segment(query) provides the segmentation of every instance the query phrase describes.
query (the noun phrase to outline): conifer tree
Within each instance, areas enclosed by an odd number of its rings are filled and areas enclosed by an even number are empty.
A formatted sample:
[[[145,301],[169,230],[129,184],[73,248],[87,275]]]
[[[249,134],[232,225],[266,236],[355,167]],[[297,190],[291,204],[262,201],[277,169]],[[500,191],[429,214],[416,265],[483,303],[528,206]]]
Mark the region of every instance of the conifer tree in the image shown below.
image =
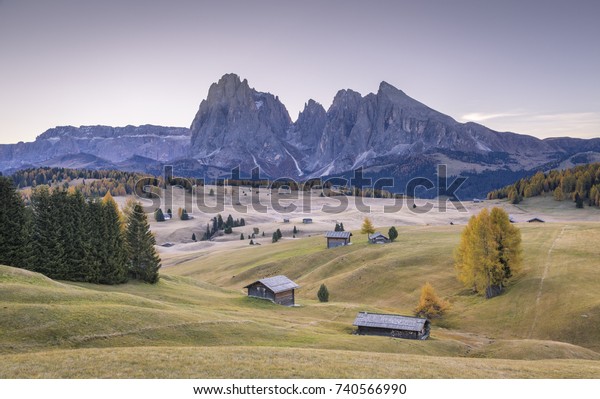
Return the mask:
[[[317,296],[320,302],[328,302],[329,300],[329,293],[327,287],[324,285],[326,284],[321,284],[321,285],[318,291]]]
[[[192,234],[192,239],[194,242],[197,241],[195,233]]]
[[[340,226],[337,222],[335,225],[334,231],[337,232],[341,231],[340,228]]]
[[[375,230],[370,218],[366,217],[365,216],[361,229],[361,233],[366,234],[367,234],[367,237],[375,232]]]
[[[36,187],[31,198],[33,214],[32,235],[32,256],[31,263],[28,268],[52,278],[60,279],[64,277],[63,265],[65,251],[60,239],[62,232],[62,224],[59,216],[60,210],[55,207],[56,200],[54,201],[47,186],[41,185]]]
[[[298,233],[298,230],[296,226],[294,226],[293,231],[293,233],[294,235]]]
[[[228,227],[234,227],[234,222],[233,218],[231,214],[229,214],[225,223],[225,226]]]
[[[340,230],[338,231],[345,231],[344,226],[342,221],[340,224]]]
[[[102,202],[102,209],[103,239],[104,242],[102,254],[102,263],[99,282],[103,284],[118,284],[126,282],[128,274],[127,259],[127,249],[123,234],[123,229],[121,226],[121,221],[120,212],[116,203],[108,191]],[[137,206],[135,206],[132,213],[137,213]]]
[[[499,208],[494,208],[491,213],[487,209],[483,209],[478,216],[472,216],[462,234],[460,243],[455,252],[455,266],[459,280],[474,291],[483,294],[488,298],[499,295],[502,291],[508,280],[521,265],[521,242],[520,231],[510,223],[508,216],[505,211]]]
[[[164,222],[165,220],[165,218],[161,208],[157,208],[154,213],[155,220],[158,222]]]
[[[153,235],[150,231],[146,216],[141,205],[137,204],[128,221],[126,238],[129,262],[129,273],[132,278],[151,283],[156,283],[159,279],[158,271],[161,266],[161,261],[154,247],[155,243],[155,239]]]
[[[222,230],[224,227],[224,222],[222,217],[219,213],[217,216],[217,226],[219,230]]]
[[[277,238],[278,240],[282,238],[282,233],[280,229],[277,229],[276,232]]]
[[[272,243],[276,243],[278,240],[278,236],[276,232],[274,232],[272,236]]]
[[[438,297],[430,283],[427,282],[421,289],[420,299],[415,311],[416,316],[420,317],[431,318],[441,317],[449,307],[449,303],[446,301]]]
[[[28,228],[29,224],[27,219],[25,206],[21,197],[14,186],[11,180],[5,177],[0,177],[0,264],[23,268],[27,267],[28,259],[27,252],[29,233]]]
[[[244,234],[242,232],[240,235],[240,240],[245,240]]]
[[[398,233],[397,229],[393,226],[388,230],[388,235],[391,242],[394,242],[397,237],[398,237]]]

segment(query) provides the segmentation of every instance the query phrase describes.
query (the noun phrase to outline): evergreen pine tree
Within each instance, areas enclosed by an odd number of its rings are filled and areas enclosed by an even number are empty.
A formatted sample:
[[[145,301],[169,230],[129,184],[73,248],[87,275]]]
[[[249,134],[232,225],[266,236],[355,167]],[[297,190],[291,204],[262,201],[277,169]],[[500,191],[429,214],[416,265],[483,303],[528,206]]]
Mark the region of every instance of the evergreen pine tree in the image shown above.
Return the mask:
[[[327,287],[323,283],[320,287],[320,288],[318,291],[317,296],[320,302],[328,302],[329,300],[329,293]]]
[[[88,261],[89,247],[90,244],[87,233],[87,227],[85,218],[87,214],[87,207],[85,199],[80,191],[76,190],[65,198],[67,202],[67,208],[65,209],[66,225],[64,240],[64,246],[68,253],[65,259],[67,272],[65,278],[71,281],[89,281],[89,277],[90,273]]]
[[[344,226],[342,221],[340,224],[340,230],[338,231],[345,231]]]
[[[197,241],[195,233],[192,234],[192,239],[194,242]]]
[[[59,210],[54,207],[53,199],[47,186],[40,185],[34,191],[31,198],[33,214],[32,233],[32,255],[31,264],[27,265],[29,269],[40,273],[52,278],[62,278],[61,271],[64,255],[64,249],[60,241],[60,231],[62,227],[58,214]]]
[[[293,231],[293,233],[294,235],[298,233],[298,230],[296,226],[294,226]]]
[[[161,208],[157,208],[154,213],[155,220],[158,222],[164,222],[165,220],[165,218]]]
[[[26,268],[28,261],[27,247],[29,234],[28,229],[29,224],[27,220],[25,206],[21,197],[14,186],[11,180],[5,177],[0,177],[0,264],[18,267]]]
[[[107,249],[103,238],[107,235],[106,230],[106,226],[103,220],[103,212],[102,203],[96,199],[87,203],[85,217],[86,242],[88,243],[86,260],[87,272],[86,280],[91,283],[99,283],[101,279],[101,274],[105,260]]]
[[[128,274],[127,260],[128,254],[121,224],[120,212],[116,203],[110,194],[111,193],[107,193],[102,202],[102,208],[103,240],[103,253],[100,277],[100,283],[107,284],[118,284],[126,282]],[[137,204],[132,212],[134,215],[137,211]]]
[[[388,234],[389,238],[391,242],[396,241],[394,240],[398,237],[398,233],[397,229],[393,226],[389,229]]]
[[[217,226],[219,230],[222,230],[224,228],[224,224],[222,216],[219,213],[217,216]]]
[[[134,211],[128,221],[126,238],[129,262],[129,273],[132,278],[144,281],[150,283],[156,283],[159,279],[158,271],[161,266],[161,261],[154,247],[155,243],[155,239],[153,235],[150,231],[146,216],[141,205],[135,205]]]
[[[245,240],[244,234],[242,232],[240,235],[240,240]]]
[[[337,232],[341,231],[340,228],[339,224],[337,222],[335,225],[334,231]]]
[[[277,238],[278,240],[282,238],[282,231],[281,233],[280,229],[278,229],[276,230]]]
[[[276,243],[278,241],[278,237],[276,232],[274,232],[272,236],[272,243]]]
[[[228,227],[234,227],[234,222],[233,218],[231,214],[229,214],[225,223],[225,226]]]

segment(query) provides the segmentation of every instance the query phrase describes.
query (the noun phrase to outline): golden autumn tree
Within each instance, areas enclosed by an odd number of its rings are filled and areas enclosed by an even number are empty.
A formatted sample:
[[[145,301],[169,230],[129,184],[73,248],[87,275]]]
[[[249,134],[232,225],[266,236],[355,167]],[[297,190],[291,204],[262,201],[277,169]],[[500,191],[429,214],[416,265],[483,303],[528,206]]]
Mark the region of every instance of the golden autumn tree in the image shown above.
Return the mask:
[[[361,228],[361,233],[371,235],[369,234],[373,234],[375,231],[375,229],[371,220],[367,217],[365,217]]]
[[[436,293],[431,284],[428,282],[423,285],[421,289],[420,299],[415,311],[416,316],[430,318],[434,318],[441,317],[450,306],[448,302],[440,298]]]
[[[519,229],[510,223],[508,215],[503,209],[493,208],[491,212],[486,209],[482,210],[478,216],[472,216],[462,234],[460,243],[455,252],[455,266],[458,278],[466,286],[489,298],[499,295],[508,281],[521,266],[521,238]]]

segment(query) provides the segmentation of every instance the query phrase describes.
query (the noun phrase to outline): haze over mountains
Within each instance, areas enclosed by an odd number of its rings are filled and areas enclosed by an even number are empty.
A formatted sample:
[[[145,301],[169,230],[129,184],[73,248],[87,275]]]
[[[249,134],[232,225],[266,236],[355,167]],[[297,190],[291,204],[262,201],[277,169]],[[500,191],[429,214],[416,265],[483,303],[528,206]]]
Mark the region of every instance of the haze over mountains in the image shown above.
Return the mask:
[[[472,194],[482,193],[536,170],[558,167],[562,164],[584,163],[600,159],[600,139],[553,138],[542,140],[526,135],[497,132],[475,123],[461,123],[420,103],[386,82],[381,83],[377,92],[364,95],[351,90],[339,90],[328,110],[314,100],[309,100],[295,122],[277,96],[255,90],[234,74],[227,74],[210,87],[207,98],[202,101],[190,129],[147,125],[136,127],[113,128],[104,126],[60,127],[48,130],[31,143],[0,145],[0,170],[6,172],[31,166],[58,166],[120,169],[159,172],[162,164],[174,164],[176,174],[201,176],[211,170],[213,174],[222,174],[238,166],[245,173],[258,166],[263,176],[276,177],[306,178],[347,174],[354,169],[363,168],[365,174],[375,177],[395,177],[396,191],[400,191],[408,179],[415,176],[434,177],[437,163],[447,164],[450,174],[470,176],[465,193]]]

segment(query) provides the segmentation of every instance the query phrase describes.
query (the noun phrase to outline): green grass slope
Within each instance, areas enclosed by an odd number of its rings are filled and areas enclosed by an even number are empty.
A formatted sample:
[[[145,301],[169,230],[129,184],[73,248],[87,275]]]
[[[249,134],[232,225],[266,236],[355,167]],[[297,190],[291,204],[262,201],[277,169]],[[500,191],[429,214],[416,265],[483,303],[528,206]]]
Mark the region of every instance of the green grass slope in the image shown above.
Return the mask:
[[[380,246],[368,245],[365,236],[355,233],[352,246],[327,250],[321,236],[227,252],[213,252],[162,270],[162,278],[157,285],[134,283],[112,286],[56,282],[35,273],[0,265],[0,377],[307,377],[469,377],[600,377],[600,279],[597,272],[600,249],[600,225],[590,223],[521,225],[525,252],[524,268],[502,296],[489,300],[474,296],[456,281],[451,253],[458,242],[462,226],[403,227],[396,243]],[[410,313],[418,300],[420,286],[428,280],[453,306],[445,318],[434,323],[431,340],[417,341],[352,335],[355,313],[362,310]],[[284,274],[301,284],[298,296],[299,307],[289,308],[245,297],[242,287],[253,280],[272,274]],[[330,288],[330,303],[316,302],[316,291],[323,282]],[[279,363],[293,356],[298,365],[288,372]],[[398,366],[400,359],[410,359],[412,371]],[[352,367],[365,358],[365,368]]]

